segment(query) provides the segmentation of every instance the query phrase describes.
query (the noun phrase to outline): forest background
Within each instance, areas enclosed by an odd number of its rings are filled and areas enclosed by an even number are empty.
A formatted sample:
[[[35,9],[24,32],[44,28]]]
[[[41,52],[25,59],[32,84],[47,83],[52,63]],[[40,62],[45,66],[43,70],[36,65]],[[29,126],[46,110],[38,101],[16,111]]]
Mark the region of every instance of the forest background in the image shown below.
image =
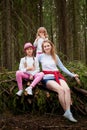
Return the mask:
[[[86,65],[87,65],[87,0],[32,0],[1,0],[0,3],[0,71],[4,68],[10,71],[18,69],[18,65],[21,57],[24,56],[23,48],[24,44],[24,43],[29,42],[33,43],[36,37],[36,34],[37,30],[40,26],[44,26],[47,30],[49,35],[49,39],[53,41],[56,47],[57,52],[60,56],[62,60],[66,63],[74,61],[75,63],[80,62]]]
[[[42,26],[43,26],[47,29],[49,36],[49,38],[55,45],[57,53],[60,57],[64,64],[70,71],[78,74],[81,82],[78,85],[75,79],[70,79],[68,76],[67,79],[68,83],[72,91],[73,106],[74,110],[78,113],[79,112],[83,114],[83,115],[87,115],[87,0],[0,0],[0,112],[6,111],[9,109],[15,113],[30,111],[33,112],[37,111],[37,110],[42,113],[45,112],[57,112],[59,113],[60,106],[57,99],[55,94],[53,92],[49,97],[49,93],[48,95],[42,90],[37,88],[39,88],[38,84],[34,93],[33,98],[28,97],[23,94],[21,98],[17,99],[16,93],[18,90],[17,83],[15,79],[15,71],[19,69],[18,68],[21,56],[22,57],[24,57],[24,54],[23,47],[26,42],[30,42],[33,44],[34,41],[36,37],[36,33],[38,28]],[[23,87],[26,87],[26,83],[25,86]]]

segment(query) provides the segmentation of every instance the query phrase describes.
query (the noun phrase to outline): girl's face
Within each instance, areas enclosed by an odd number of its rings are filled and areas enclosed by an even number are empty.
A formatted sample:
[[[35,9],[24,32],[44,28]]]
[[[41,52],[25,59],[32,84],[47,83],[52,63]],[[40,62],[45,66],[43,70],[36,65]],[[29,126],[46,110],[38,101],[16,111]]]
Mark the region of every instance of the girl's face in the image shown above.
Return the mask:
[[[51,54],[51,50],[52,48],[50,44],[51,43],[45,42],[43,45],[44,52],[47,54]]]
[[[31,56],[29,57],[33,56],[33,48],[31,47],[27,48],[25,51],[27,56]]]
[[[39,31],[39,33],[40,37],[41,37],[45,36],[45,32],[43,31]]]

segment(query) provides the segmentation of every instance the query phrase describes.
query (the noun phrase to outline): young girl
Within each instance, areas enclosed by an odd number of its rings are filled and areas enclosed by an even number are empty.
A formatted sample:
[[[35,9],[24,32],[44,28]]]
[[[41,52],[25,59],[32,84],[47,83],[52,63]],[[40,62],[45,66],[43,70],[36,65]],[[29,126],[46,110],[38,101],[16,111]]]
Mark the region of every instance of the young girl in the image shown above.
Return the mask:
[[[37,31],[36,38],[34,42],[34,47],[36,47],[36,57],[38,57],[42,52],[42,43],[43,41],[48,39],[48,36],[47,31],[44,27],[40,27]]]
[[[68,75],[72,77],[78,77],[78,75],[76,74],[71,73],[62,63],[58,56],[55,53],[54,45],[51,41],[47,40],[48,41],[44,41],[42,44],[42,46],[43,54],[40,55],[38,59],[42,66],[42,69],[45,75],[44,76],[42,81],[43,81],[44,86],[53,91],[57,92],[58,94],[59,100],[61,105],[64,110],[65,111],[64,116],[65,117],[71,121],[73,122],[77,122],[76,118],[75,120],[71,112],[70,108],[71,102],[71,98],[70,89],[67,84],[66,81],[66,80],[63,76],[59,71],[58,67],[64,72]]]
[[[20,62],[19,69],[16,73],[16,78],[18,86],[19,91],[16,93],[18,96],[21,96],[23,92],[23,88],[22,81],[24,79],[29,79],[33,80],[29,87],[28,87],[25,89],[27,93],[27,94],[32,95],[32,90],[41,79],[43,78],[44,74],[43,72],[38,72],[40,71],[39,64],[37,60],[34,56],[34,47],[31,43],[27,43],[24,45],[24,49],[26,56],[22,58],[21,58]]]

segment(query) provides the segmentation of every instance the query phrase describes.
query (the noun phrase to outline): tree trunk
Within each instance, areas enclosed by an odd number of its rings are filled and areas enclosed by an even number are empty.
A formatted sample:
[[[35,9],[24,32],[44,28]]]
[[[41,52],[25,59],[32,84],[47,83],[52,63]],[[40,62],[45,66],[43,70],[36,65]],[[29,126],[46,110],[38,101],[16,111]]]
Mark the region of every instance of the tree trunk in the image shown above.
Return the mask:
[[[2,50],[1,55],[3,56],[1,57],[3,66],[7,69],[10,70],[12,69],[12,64],[11,49],[11,43],[12,45],[11,40],[11,27],[10,12],[10,1],[8,0],[3,0],[2,5],[2,12],[3,10],[2,17],[2,45],[1,43],[2,47],[1,45]]]
[[[61,52],[65,55],[67,55],[67,23],[66,10],[66,0],[55,0],[55,5],[57,10],[58,16],[59,31],[59,48]]]
[[[7,51],[7,58],[6,56],[7,60],[7,66],[8,70],[11,70],[12,68],[12,61],[11,52],[12,54],[11,49],[12,49],[11,46],[12,42],[11,44],[11,19],[10,15],[11,17],[10,6],[10,0],[6,0],[6,34],[7,32],[6,37]],[[4,51],[4,53],[5,53],[5,52]]]
[[[79,20],[77,11],[78,7],[78,2],[74,0],[72,0],[72,7],[73,15],[72,13],[73,21],[72,20],[73,27],[73,31],[72,29],[73,33],[73,59],[76,60],[80,60],[80,52],[79,43],[78,30],[79,32],[78,27],[79,25],[78,24]]]
[[[85,43],[85,59],[86,63],[85,61],[86,65],[87,65],[87,0],[85,0],[85,19],[84,17],[85,25],[84,31]]]

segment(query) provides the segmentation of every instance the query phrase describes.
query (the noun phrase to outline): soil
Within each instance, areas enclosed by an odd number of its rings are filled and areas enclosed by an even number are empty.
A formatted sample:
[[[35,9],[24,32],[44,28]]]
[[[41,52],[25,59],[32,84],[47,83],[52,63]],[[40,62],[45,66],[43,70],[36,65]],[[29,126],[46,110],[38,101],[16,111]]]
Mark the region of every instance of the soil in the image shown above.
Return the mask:
[[[75,115],[75,117],[78,121],[77,123],[73,123],[64,118],[62,115],[56,115],[47,113],[43,115],[37,115],[26,113],[28,114],[14,115],[10,114],[6,114],[0,115],[0,130],[67,130],[65,129],[70,130],[87,130],[87,117],[85,116],[78,115],[77,118]]]

